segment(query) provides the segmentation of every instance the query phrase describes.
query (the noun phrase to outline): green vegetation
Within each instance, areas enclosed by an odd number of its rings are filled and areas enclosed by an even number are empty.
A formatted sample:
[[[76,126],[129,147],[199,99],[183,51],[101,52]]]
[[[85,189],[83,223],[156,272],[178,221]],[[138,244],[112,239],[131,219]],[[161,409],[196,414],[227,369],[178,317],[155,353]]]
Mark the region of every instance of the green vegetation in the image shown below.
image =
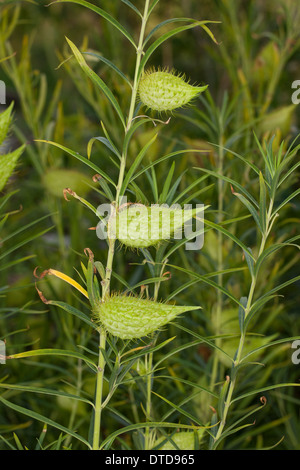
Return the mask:
[[[196,449],[205,450],[300,449],[299,392],[299,365],[292,358],[300,338],[299,301],[299,149],[299,108],[292,101],[293,83],[300,78],[300,7],[297,0],[236,0],[190,1],[128,0],[57,0],[53,2],[8,0],[0,2],[0,79],[6,84],[6,103],[0,110],[0,354],[5,346],[6,358],[0,358],[0,450]],[[177,234],[192,216],[194,230],[181,236]]]

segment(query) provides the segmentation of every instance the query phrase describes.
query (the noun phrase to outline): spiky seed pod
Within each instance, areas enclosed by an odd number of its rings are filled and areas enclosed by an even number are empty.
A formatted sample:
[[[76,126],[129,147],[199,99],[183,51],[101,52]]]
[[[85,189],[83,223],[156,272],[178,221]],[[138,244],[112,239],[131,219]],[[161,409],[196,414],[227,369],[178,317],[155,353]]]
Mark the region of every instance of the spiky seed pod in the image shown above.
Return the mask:
[[[183,209],[178,205],[171,207],[155,204],[150,206],[146,206],[142,204],[132,204],[120,208],[109,221],[108,230],[108,238],[117,238],[120,242],[126,246],[139,249],[157,245],[162,241],[179,236],[183,226],[197,214],[203,210],[202,205],[196,209]]]
[[[132,296],[128,296],[120,294],[115,294],[110,297],[99,305],[94,314],[95,321],[97,321],[111,334],[122,339],[136,339],[146,336],[162,327],[182,313],[193,310],[199,309],[201,307],[187,306],[177,306],[169,304],[157,302],[153,300],[139,298]]]
[[[162,436],[155,442],[153,447],[160,450],[175,450],[178,448],[181,450],[195,450],[195,444],[196,442],[199,446],[199,442],[203,436],[204,432],[204,427],[196,431],[186,431],[178,432],[170,436],[170,440],[166,441],[166,437]],[[158,445],[164,443],[160,446]]]
[[[171,111],[187,104],[199,94],[205,90],[208,86],[194,86],[189,84],[182,75],[176,75],[174,71],[161,71],[149,70],[144,73],[139,84],[139,97],[142,103],[146,105],[149,108],[160,112],[165,111]]]

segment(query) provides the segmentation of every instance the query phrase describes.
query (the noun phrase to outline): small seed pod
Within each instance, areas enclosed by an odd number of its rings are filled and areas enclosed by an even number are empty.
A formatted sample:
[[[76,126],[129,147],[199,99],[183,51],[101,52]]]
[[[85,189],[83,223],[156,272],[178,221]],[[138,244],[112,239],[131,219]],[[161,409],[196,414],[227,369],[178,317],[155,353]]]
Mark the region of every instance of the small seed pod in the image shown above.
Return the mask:
[[[160,112],[165,111],[171,111],[187,104],[195,97],[206,89],[208,85],[204,86],[195,86],[191,85],[185,80],[184,76],[174,74],[174,72],[149,70],[144,73],[139,84],[139,95],[141,102],[149,108]]]
[[[120,208],[111,218],[108,225],[108,234],[109,238],[117,238],[120,242],[126,246],[139,249],[157,245],[163,241],[173,238],[181,238],[182,227],[186,224],[199,212],[204,210],[202,205],[195,209],[182,209],[180,205],[169,206],[155,204],[150,206],[146,206],[142,204],[131,204]]]
[[[98,321],[109,333],[122,339],[136,339],[146,336],[162,327],[182,313],[193,310],[199,309],[201,307],[187,306],[177,306],[169,304],[157,302],[153,300],[139,298],[132,296],[128,296],[120,294],[115,294],[110,297],[99,305],[94,314],[95,321]]]

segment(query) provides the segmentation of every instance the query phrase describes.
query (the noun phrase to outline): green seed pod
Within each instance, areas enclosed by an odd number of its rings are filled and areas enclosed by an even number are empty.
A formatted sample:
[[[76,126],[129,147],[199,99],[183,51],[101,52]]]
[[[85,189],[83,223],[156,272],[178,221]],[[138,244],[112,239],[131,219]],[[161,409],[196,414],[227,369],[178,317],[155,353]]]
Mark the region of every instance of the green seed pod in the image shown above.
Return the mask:
[[[182,209],[180,205],[169,206],[155,204],[150,206],[146,206],[142,204],[131,204],[121,208],[111,218],[108,225],[108,238],[117,238],[120,242],[126,246],[139,249],[157,245],[161,242],[173,238],[181,238],[182,227],[190,221],[196,215],[205,209],[201,205],[195,209]]]
[[[169,304],[157,302],[153,300],[137,298],[137,297],[118,294],[110,296],[106,301],[102,302],[94,312],[95,320],[99,322],[109,333],[122,339],[136,339],[146,336],[162,327],[182,313],[193,310],[199,309],[201,307],[187,306],[177,306]]]
[[[139,95],[141,102],[149,108],[160,112],[165,111],[171,111],[187,104],[200,93],[204,91],[208,86],[192,86],[186,81],[184,76],[177,75],[172,71],[161,71],[149,70],[144,73],[139,84]]]

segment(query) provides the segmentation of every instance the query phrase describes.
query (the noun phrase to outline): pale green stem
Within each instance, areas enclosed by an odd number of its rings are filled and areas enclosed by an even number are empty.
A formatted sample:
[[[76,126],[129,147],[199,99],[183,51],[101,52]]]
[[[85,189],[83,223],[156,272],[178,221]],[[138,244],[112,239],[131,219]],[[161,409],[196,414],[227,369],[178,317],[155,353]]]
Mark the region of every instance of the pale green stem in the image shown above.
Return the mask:
[[[234,391],[236,385],[237,375],[236,369],[239,365],[241,361],[245,338],[245,330],[241,335],[238,348],[236,354],[235,360],[233,366],[233,377],[230,383],[224,406],[223,416],[218,429],[217,433],[215,437],[216,444],[218,440],[222,435],[226,422],[227,417],[231,404],[231,402]],[[271,200],[269,206],[267,217],[267,221],[265,233],[262,236],[258,257],[262,254],[265,248],[266,242],[268,237],[270,220],[273,208],[273,200]],[[257,273],[256,276],[253,276],[249,292],[247,303],[245,310],[245,320],[249,313],[251,308],[255,290],[257,282]]]
[[[101,417],[103,404],[103,386],[105,366],[105,358],[103,352],[106,348],[106,334],[105,330],[101,328],[99,332],[99,349],[98,368],[96,382],[96,393],[94,414],[93,437],[93,450],[100,450]],[[134,115],[135,105],[137,96],[139,80],[139,70],[143,53],[142,49],[147,21],[150,0],[145,0],[145,5],[137,51],[136,64],[129,111],[125,135],[127,134],[131,127]],[[110,286],[115,248],[115,239],[110,239],[106,267],[106,276],[102,283],[102,302],[110,295]],[[127,154],[123,152],[120,164],[120,168],[115,201],[115,209],[118,209],[120,202],[120,193],[124,178],[126,165]]]
[[[151,400],[152,395],[153,365],[153,351],[145,356],[145,365],[147,376],[146,401],[146,419],[150,421],[152,413],[152,398]],[[151,441],[151,436],[150,427],[146,427],[145,432],[145,450],[150,450],[152,442]],[[155,286],[153,299],[157,302],[159,290],[161,282],[160,281],[155,283]],[[162,277],[165,266],[168,260],[165,260],[162,266],[160,273],[160,277]],[[155,337],[152,333],[152,338],[153,342],[152,344],[154,347],[156,340],[157,336]]]
[[[105,359],[102,351],[105,350],[106,344],[106,331],[101,328],[99,334],[100,337],[98,362],[96,384],[96,395],[94,412],[93,437],[93,450],[99,450],[100,441],[101,423],[102,406],[103,388],[104,379]]]

